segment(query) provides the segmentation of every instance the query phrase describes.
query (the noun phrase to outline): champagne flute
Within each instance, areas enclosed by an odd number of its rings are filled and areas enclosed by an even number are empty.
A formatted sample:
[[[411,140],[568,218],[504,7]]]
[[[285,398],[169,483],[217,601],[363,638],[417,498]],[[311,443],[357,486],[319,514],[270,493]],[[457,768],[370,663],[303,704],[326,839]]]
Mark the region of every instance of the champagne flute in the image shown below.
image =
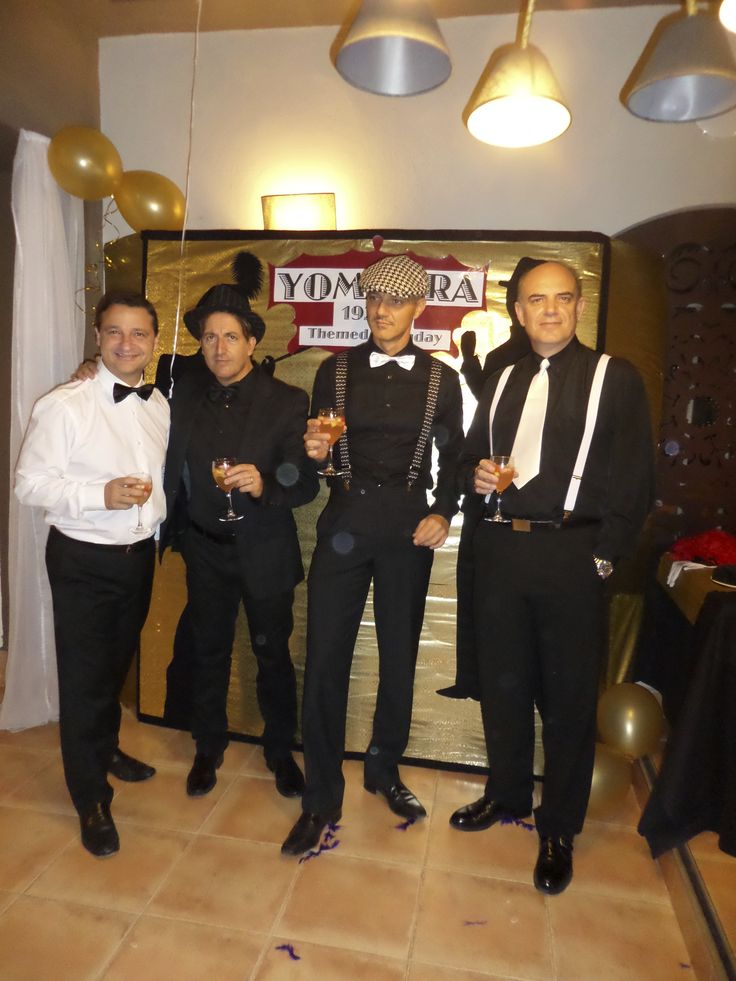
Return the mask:
[[[228,504],[228,508],[225,514],[217,519],[222,522],[240,521],[244,515],[239,515],[234,511],[232,503],[232,489],[226,486],[224,481],[230,468],[236,465],[237,461],[235,457],[219,457],[212,460],[212,475],[217,485],[227,496]]]
[[[142,506],[150,497],[152,490],[152,478],[150,474],[142,472],[129,474],[129,477],[134,479],[135,482],[141,485],[145,496],[142,502],[137,505],[137,512],[138,516],[137,525],[129,530],[138,535],[149,534],[152,530],[142,524]]]
[[[317,471],[320,476],[330,477],[341,476],[344,472],[335,469],[333,461],[333,446],[345,432],[346,426],[344,415],[334,408],[322,408],[318,410],[319,433],[327,433],[329,438],[328,457],[327,467]]]
[[[496,469],[496,473],[498,477],[498,482],[496,486],[496,511],[492,516],[488,515],[484,515],[484,520],[496,522],[504,522],[505,520],[501,511],[501,495],[510,485],[514,477],[515,470],[513,457],[502,455],[491,455],[489,459]]]

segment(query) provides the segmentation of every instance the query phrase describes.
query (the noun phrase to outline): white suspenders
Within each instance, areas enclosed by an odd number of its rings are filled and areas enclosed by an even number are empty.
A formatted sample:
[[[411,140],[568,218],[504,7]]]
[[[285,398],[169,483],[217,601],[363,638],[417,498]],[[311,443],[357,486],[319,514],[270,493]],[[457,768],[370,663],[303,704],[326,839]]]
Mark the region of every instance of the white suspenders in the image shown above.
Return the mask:
[[[602,354],[597,363],[589,396],[584,430],[564,504],[564,511],[568,513],[574,510],[575,505],[590,447],[599,409],[604,378],[610,358],[608,354]],[[496,410],[501,396],[512,370],[513,365],[505,368],[500,376],[489,411],[489,439],[490,455],[493,455],[493,445],[492,426]]]

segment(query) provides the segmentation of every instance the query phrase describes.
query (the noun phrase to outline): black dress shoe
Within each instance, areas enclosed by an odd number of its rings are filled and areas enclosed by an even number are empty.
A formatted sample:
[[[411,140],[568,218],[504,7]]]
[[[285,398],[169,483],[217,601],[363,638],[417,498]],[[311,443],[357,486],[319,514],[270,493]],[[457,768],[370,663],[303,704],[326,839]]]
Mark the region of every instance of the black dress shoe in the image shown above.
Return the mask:
[[[341,809],[337,808],[326,812],[318,813],[303,812],[291,830],[281,847],[281,854],[296,856],[315,848],[319,842],[325,827],[329,824],[337,822],[341,816]]]
[[[156,772],[155,768],[136,759],[123,752],[118,748],[113,752],[108,768],[109,772],[119,780],[127,782],[140,782],[151,778]]]
[[[485,796],[458,809],[450,816],[449,823],[453,828],[463,831],[479,831],[488,829],[494,824],[506,818],[513,819],[518,817],[497,801],[489,800]]]
[[[556,837],[541,837],[540,842],[539,854],[534,873],[534,886],[540,891],[550,895],[560,894],[569,884],[573,875],[573,863],[572,859],[573,845],[572,839],[564,836]]]
[[[364,788],[372,794],[379,794],[385,798],[391,811],[405,819],[417,819],[425,817],[427,813],[424,807],[416,797],[398,778],[394,783],[387,785],[375,785],[369,782],[364,782]]]
[[[285,797],[297,797],[302,795],[305,784],[303,774],[291,754],[287,756],[275,759],[267,762],[268,769],[274,773],[276,788],[279,794]]]
[[[187,778],[186,790],[188,795],[192,797],[204,796],[212,790],[217,781],[216,770],[223,764],[223,754],[213,754],[201,752],[197,752],[191,769]]]
[[[82,844],[90,853],[97,857],[106,857],[119,851],[119,836],[112,818],[109,804],[101,802],[79,811]]]

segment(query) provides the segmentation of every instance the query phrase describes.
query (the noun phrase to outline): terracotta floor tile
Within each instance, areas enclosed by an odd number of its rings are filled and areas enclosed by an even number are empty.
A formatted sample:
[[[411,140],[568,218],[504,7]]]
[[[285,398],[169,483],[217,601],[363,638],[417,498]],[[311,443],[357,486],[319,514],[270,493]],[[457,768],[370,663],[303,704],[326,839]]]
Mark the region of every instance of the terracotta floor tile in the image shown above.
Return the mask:
[[[531,885],[442,871],[427,870],[422,884],[412,960],[455,968],[540,981],[554,977],[544,898]]]
[[[720,861],[732,867],[736,874],[736,857],[730,855],[719,848],[719,836],[716,832],[706,831],[689,840],[688,845],[694,858],[699,861],[701,857],[707,859]]]
[[[18,893],[0,890],[0,913],[5,910],[8,906],[18,898]]]
[[[583,833],[575,839],[573,891],[582,890],[645,901],[669,904],[669,897],[664,880],[657,864],[652,858],[645,840],[635,831],[591,822],[585,826]]]
[[[559,981],[669,981],[693,976],[688,955],[672,909],[661,905],[575,892],[571,888],[562,895],[550,898],[549,904]]]
[[[145,916],[139,920],[126,938],[103,977],[104,981],[160,981],[164,978],[171,978],[177,981],[243,981],[249,977],[257,961],[265,940],[263,936],[215,927]]]
[[[300,799],[285,798],[279,795],[272,779],[243,776],[237,776],[218,806],[208,818],[202,828],[202,833],[261,841],[280,845],[301,813]]]
[[[49,765],[50,761],[50,754],[46,752],[33,751],[7,744],[0,744],[0,800],[4,800],[8,794],[15,790],[32,776]]]
[[[161,768],[152,779],[139,783],[126,784],[115,781],[116,796],[112,806],[113,815],[118,820],[189,832],[197,831],[210,814],[233,779],[230,775],[219,773],[217,783],[210,793],[200,798],[189,798],[185,792],[185,773]]]
[[[6,803],[21,807],[27,807],[39,810],[52,811],[77,816],[69,795],[64,776],[63,767],[60,756],[48,759],[42,768],[32,773],[10,793],[4,799]]]
[[[436,795],[436,803],[447,803],[448,816],[457,807],[477,799],[483,795],[487,779],[486,775],[458,772],[439,771],[438,775]]]
[[[446,820],[432,826],[426,867],[438,868],[513,880],[530,884],[538,852],[539,840],[534,829],[512,824],[506,825],[497,824],[485,831],[475,832],[463,832],[455,830]]]
[[[592,821],[634,828],[638,825],[641,815],[641,809],[636,798],[633,787],[630,787],[625,799],[617,805],[612,807],[610,805],[590,808],[586,819],[586,826]]]
[[[278,849],[272,845],[238,840],[199,836],[182,860],[178,863],[147,910],[152,914],[261,933],[269,931],[296,873],[295,866],[282,860]]]
[[[493,975],[462,970],[458,970],[420,962],[411,961],[408,981],[512,981],[512,979],[503,977],[499,975]]]
[[[46,868],[65,846],[79,837],[79,824],[77,819],[69,816],[50,813],[46,814],[19,808],[0,806],[0,888],[20,893]]]
[[[21,897],[0,916],[0,949],[2,953],[2,981],[91,981],[96,978],[125,935],[132,921],[132,917],[122,913],[27,897]]]
[[[228,748],[228,754],[233,753],[230,765],[237,768],[236,772],[245,775],[267,778],[273,781],[273,776],[266,764],[261,746],[252,744],[231,742]],[[294,753],[294,758],[303,773],[303,759],[301,753]]]
[[[130,710],[124,709],[122,713],[119,737],[119,744],[122,750],[136,758],[155,765],[158,760],[167,760],[170,752],[169,748],[176,731],[166,727],[140,722]],[[191,736],[188,737],[191,745]]]
[[[704,858],[700,857],[698,861],[698,867],[712,902],[716,908],[719,919],[733,950],[736,951],[736,859],[731,856],[729,864],[718,859]]]
[[[393,960],[341,949],[316,945],[302,941],[293,942],[287,938],[279,937],[270,941],[267,953],[253,981],[322,981],[404,981],[405,965],[404,960]],[[291,945],[294,954],[300,961],[294,961],[287,950],[277,948]]]
[[[189,835],[117,823],[122,846],[120,852],[109,860],[101,861],[93,857],[79,844],[73,841],[36,880],[26,892],[30,895],[129,912],[140,912],[160,886],[191,840]]]
[[[47,725],[34,727],[14,732],[6,730],[0,730],[0,745],[5,745],[32,750],[59,751],[59,730],[58,723],[48,723]]]
[[[340,822],[340,854],[421,866],[424,860],[432,815],[426,819],[420,819],[408,826],[405,820],[391,812],[384,798],[379,795],[372,795],[364,790],[361,777],[361,784],[351,783],[347,785],[343,809],[343,817]],[[426,805],[431,807],[431,802],[425,794]]]
[[[168,741],[162,744],[159,750],[159,759],[163,762],[171,762],[186,766],[187,770],[191,767],[195,754],[196,748],[190,732],[186,731],[170,729],[159,730],[168,734]],[[220,772],[231,774],[242,772],[247,763],[256,754],[262,759],[262,748],[253,744],[232,740],[224,753],[224,759]],[[267,771],[264,763],[263,770],[264,775]]]
[[[407,957],[420,873],[418,869],[343,856],[336,851],[324,854],[300,866],[300,873],[281,919],[276,928],[279,934],[297,940],[362,951],[383,956],[403,959]]]

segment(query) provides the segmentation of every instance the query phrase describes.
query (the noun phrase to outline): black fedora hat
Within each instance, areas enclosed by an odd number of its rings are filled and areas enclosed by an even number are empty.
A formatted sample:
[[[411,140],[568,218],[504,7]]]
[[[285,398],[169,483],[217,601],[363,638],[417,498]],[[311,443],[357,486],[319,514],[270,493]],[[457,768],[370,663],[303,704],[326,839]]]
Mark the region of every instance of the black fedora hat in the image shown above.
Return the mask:
[[[263,271],[260,260],[250,252],[239,252],[232,263],[232,272],[236,283],[226,284],[217,284],[206,291],[193,309],[184,313],[184,321],[188,330],[197,340],[201,339],[202,324],[209,315],[216,312],[229,313],[247,322],[250,334],[259,342],[265,334],[266,325],[260,316],[251,310],[250,301],[257,296],[261,288],[263,277]]]

